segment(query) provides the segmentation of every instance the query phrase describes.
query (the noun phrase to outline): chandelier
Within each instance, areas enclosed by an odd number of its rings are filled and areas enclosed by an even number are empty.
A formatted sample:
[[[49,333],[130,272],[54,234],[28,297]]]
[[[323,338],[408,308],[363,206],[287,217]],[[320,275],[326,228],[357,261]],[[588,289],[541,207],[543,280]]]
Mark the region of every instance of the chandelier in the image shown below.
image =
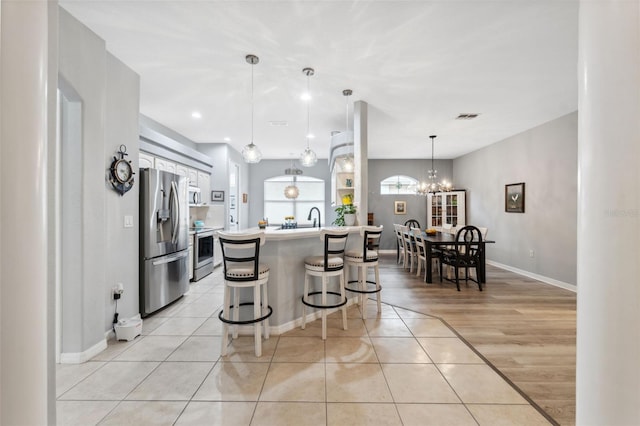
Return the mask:
[[[253,66],[259,62],[259,58],[254,55],[250,54],[245,57],[247,63],[248,63],[252,66],[251,69],[251,140],[249,144],[243,147],[242,152],[242,157],[246,163],[258,163],[262,158],[262,154],[258,148],[254,143],[253,138],[254,140],[254,83]]]
[[[293,176],[292,178],[292,182],[290,185],[286,186],[284,190],[284,194],[287,199],[296,199],[299,195],[299,189],[296,185],[296,176],[303,174],[302,170],[295,167],[293,160],[290,168],[285,169],[285,175]]]
[[[307,132],[306,136],[307,142],[307,146],[305,150],[301,155],[300,159],[301,165],[305,167],[309,167],[314,166],[317,162],[317,156],[315,152],[310,148],[310,139],[312,136],[310,133],[310,93],[309,84],[310,76],[314,76],[314,69],[306,67],[302,71],[307,77],[307,92],[306,96],[307,100]]]
[[[452,187],[452,184],[446,181],[438,182],[437,179],[437,171],[434,164],[434,141],[437,135],[430,135],[431,141],[431,168],[428,172],[428,181],[422,181],[417,185],[416,190],[416,194],[424,196],[428,195],[429,193],[433,193],[447,191],[451,191]]]

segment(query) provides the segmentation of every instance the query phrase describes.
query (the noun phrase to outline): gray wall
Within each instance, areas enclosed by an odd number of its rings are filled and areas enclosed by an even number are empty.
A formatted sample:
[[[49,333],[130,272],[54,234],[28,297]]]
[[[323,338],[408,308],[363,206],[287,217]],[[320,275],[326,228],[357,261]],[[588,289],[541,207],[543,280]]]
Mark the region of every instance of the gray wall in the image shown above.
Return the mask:
[[[106,201],[106,258],[107,262],[106,273],[106,289],[107,309],[105,316],[105,329],[108,330],[112,325],[114,303],[111,296],[112,287],[119,283],[123,284],[125,291],[117,306],[122,318],[129,318],[139,312],[138,272],[139,234],[139,178],[134,174],[135,184],[123,197],[113,190],[109,182],[105,181]],[[139,76],[111,54],[107,54],[106,84],[107,88],[105,129],[106,133],[104,164],[109,165],[120,145],[125,144],[127,148],[127,159],[131,161],[135,172],[139,153],[138,144],[139,83]],[[133,228],[123,228],[124,215],[133,216]]]
[[[120,144],[126,144],[130,156],[138,156],[138,110],[139,83],[138,76],[106,52],[105,42],[64,10],[60,8],[59,45],[59,69],[60,77],[74,101],[81,104],[81,123],[74,123],[81,133],[72,145],[62,146],[62,172],[63,186],[61,190],[62,220],[62,262],[63,276],[61,301],[62,311],[62,353],[81,353],[104,340],[105,332],[111,328],[111,320],[115,306],[111,296],[111,289],[117,281],[123,283],[125,292],[118,307],[123,318],[138,313],[138,259],[137,228],[123,229],[123,215],[134,215],[134,224],[138,219],[138,197],[137,186],[123,197],[116,194],[107,181],[107,173],[112,157]],[[74,186],[64,186],[66,182],[75,182]],[[70,220],[64,220],[68,213]]]
[[[467,188],[467,223],[488,227],[488,237],[497,242],[488,246],[487,259],[570,284],[576,285],[577,227],[577,126],[578,113],[574,112],[482,149],[453,160],[453,169],[456,186]],[[504,212],[504,198],[505,184],[525,182],[525,214],[509,213]],[[534,257],[530,257],[530,250],[534,250]]]
[[[264,180],[272,177],[284,175],[284,171],[291,166],[291,159],[284,160],[263,160],[259,163],[250,165],[249,181],[248,190],[250,207],[248,228],[257,226],[257,222],[263,218],[264,214]],[[303,170],[303,175],[325,180],[325,199],[326,203],[324,211],[321,212],[322,216],[322,226],[330,225],[334,221],[336,216],[335,212],[331,206],[331,176],[328,164],[326,159],[319,159],[315,166],[311,167],[301,167],[297,161],[296,166]],[[273,223],[280,223],[281,219],[269,218]]]
[[[397,175],[404,175],[412,177],[420,181],[427,178],[429,169],[431,169],[431,160],[415,160],[397,159],[389,160],[373,159],[368,161],[368,182],[369,186],[368,205],[368,211],[374,213],[374,225],[384,225],[380,248],[384,250],[396,249],[396,242],[393,227],[394,223],[404,223],[409,219],[417,219],[424,229],[427,223],[427,197],[412,195],[380,195],[380,182],[386,178]],[[464,189],[452,176],[452,160],[435,160],[435,167],[438,172],[438,181],[445,179],[450,182],[454,182],[456,188]],[[407,201],[407,215],[394,215],[394,201]]]

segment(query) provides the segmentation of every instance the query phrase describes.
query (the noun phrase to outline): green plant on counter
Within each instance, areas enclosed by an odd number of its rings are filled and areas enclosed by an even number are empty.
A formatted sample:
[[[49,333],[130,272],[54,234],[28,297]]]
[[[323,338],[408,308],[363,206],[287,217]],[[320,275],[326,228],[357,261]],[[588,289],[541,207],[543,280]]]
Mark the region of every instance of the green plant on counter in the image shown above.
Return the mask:
[[[335,212],[337,213],[337,217],[332,224],[338,226],[345,226],[345,222],[344,215],[347,214],[356,214],[356,207],[352,204],[345,204],[335,208]]]

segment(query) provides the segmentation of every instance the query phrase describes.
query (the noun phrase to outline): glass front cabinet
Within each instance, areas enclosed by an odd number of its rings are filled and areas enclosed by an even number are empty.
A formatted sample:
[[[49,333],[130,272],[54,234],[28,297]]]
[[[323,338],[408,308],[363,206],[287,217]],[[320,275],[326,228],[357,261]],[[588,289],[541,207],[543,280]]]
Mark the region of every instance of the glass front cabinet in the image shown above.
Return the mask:
[[[441,232],[444,224],[449,224],[453,228],[459,228],[466,225],[466,214],[465,191],[452,191],[448,192],[428,193],[427,204],[428,219],[427,228],[434,228]]]

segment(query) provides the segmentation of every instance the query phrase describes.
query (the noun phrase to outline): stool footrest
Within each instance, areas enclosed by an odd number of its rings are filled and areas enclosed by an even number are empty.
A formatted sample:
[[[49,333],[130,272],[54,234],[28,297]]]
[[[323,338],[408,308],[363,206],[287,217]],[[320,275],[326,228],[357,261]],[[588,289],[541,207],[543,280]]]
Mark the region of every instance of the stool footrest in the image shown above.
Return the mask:
[[[351,280],[353,281],[348,281],[347,286],[345,286],[345,290],[353,292],[358,293],[368,294],[381,292],[382,288],[381,286],[378,288],[375,281],[367,281],[365,282],[369,285],[377,286],[372,290],[366,290],[356,289],[348,287],[349,284],[358,283],[360,282],[356,280]]]
[[[339,304],[327,305],[318,305],[305,301],[305,296],[302,296],[302,303],[307,306],[320,309],[327,309],[336,308],[344,306],[347,302],[346,296]],[[306,295],[307,297],[314,295],[322,294],[322,291],[314,291],[316,292],[311,292]],[[341,293],[336,292],[327,291],[326,294],[329,294],[342,297]]]
[[[269,310],[267,314],[261,317],[254,319],[239,321],[230,320],[223,317],[223,310],[220,311],[218,318],[223,322],[228,324],[239,325],[243,325],[252,324],[263,321],[271,316],[273,312],[272,306],[267,306],[268,310]],[[239,303],[241,304],[238,306],[252,306],[255,304],[252,302]],[[233,310],[233,306],[229,308]]]

